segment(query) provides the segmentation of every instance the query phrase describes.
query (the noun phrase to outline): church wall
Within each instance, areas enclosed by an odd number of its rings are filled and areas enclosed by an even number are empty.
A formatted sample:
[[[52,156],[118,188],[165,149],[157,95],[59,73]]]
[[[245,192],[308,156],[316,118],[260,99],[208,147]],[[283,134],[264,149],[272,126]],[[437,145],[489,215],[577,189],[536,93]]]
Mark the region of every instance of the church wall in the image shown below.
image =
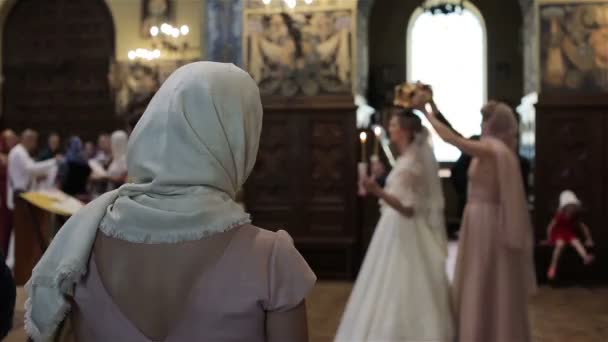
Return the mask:
[[[137,84],[136,89],[128,89],[128,82],[130,75],[134,73],[134,64],[129,62],[128,55],[129,51],[141,48],[154,50],[152,39],[143,33],[149,30],[143,28],[143,6],[144,0],[105,0],[112,17],[114,29],[114,46],[113,55],[109,55],[107,59],[114,59],[117,63],[110,69],[112,84],[113,101],[116,107],[113,113],[107,113],[111,115],[116,114],[121,122],[135,112],[135,116],[140,115],[148,100],[157,88],[158,84],[151,84],[148,88]],[[190,29],[188,35],[180,40],[179,44],[187,44],[188,48],[179,53],[162,51],[161,58],[150,65],[152,74],[145,76],[154,78],[160,82],[185,60],[200,60],[206,51],[205,40],[206,35],[205,16],[207,4],[207,0],[171,0],[170,4],[171,8],[168,22],[174,26],[188,25]],[[6,19],[17,2],[22,0],[0,0],[0,43],[3,36]],[[146,101],[136,105],[135,99],[142,98]]]
[[[115,56],[117,60],[128,60],[127,55],[129,51],[137,48],[149,48],[149,40],[141,36],[140,29],[142,13],[142,0],[106,0],[114,20],[116,41],[115,48]],[[173,0],[175,4],[175,25],[188,25],[190,28],[190,32],[186,39],[192,50],[188,52],[187,58],[192,58],[204,56],[206,48],[204,42],[205,36],[203,30],[204,22],[203,18],[207,0]],[[4,20],[12,7],[18,0],[0,0],[0,25],[4,25]]]
[[[127,60],[128,51],[138,48],[148,48],[149,44],[149,39],[143,37],[140,30],[141,24],[142,0],[106,0],[112,12],[116,30],[116,60]],[[207,0],[174,0],[175,6],[175,18],[174,25],[187,25],[191,28],[186,40],[192,48],[188,53],[186,58],[195,58],[204,55],[204,44],[201,44],[201,34],[203,9]]]
[[[384,0],[376,0],[371,10],[369,29],[370,75],[368,95],[372,104],[377,107],[382,106],[385,102],[386,93],[398,82],[406,80],[407,59],[406,44],[408,24],[411,16],[422,1]],[[488,56],[488,98],[494,98],[506,100],[517,105],[523,94],[523,63],[521,38],[522,16],[518,1],[475,0],[471,1],[481,12],[485,21],[487,30]]]

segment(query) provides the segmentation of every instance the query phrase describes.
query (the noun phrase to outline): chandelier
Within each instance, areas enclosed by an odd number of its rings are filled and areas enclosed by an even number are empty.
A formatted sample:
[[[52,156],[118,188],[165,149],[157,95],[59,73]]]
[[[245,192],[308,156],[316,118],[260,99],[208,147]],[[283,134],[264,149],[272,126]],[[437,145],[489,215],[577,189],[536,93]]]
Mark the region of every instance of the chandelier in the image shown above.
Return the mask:
[[[462,13],[464,6],[464,0],[424,0],[421,6],[424,10],[434,15],[442,14],[446,15],[456,13]]]
[[[152,38],[152,45],[151,49],[143,48],[138,48],[128,52],[128,56],[129,60],[139,60],[150,61],[158,59],[163,55],[166,55],[172,53],[176,54],[185,52],[188,48],[188,45],[184,38],[189,34],[190,30],[186,24],[178,28],[164,22],[160,27],[156,26],[152,26],[150,29],[150,34]]]
[[[283,5],[289,8],[290,9],[295,9],[297,6],[298,2],[301,2],[307,5],[311,5],[314,1],[315,0],[260,0],[264,5],[268,6],[273,4],[273,2],[280,4],[278,5]]]

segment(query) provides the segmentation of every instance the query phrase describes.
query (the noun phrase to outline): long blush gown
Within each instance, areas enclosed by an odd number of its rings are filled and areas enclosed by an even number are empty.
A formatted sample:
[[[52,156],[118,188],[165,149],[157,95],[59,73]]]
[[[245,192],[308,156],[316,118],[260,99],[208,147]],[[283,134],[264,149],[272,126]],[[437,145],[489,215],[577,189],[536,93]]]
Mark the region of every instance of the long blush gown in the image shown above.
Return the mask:
[[[531,340],[527,306],[529,296],[535,289],[531,247],[532,230],[526,206],[519,165],[514,156],[503,144],[493,139],[489,139],[495,152],[493,157],[484,159],[474,158],[470,166],[468,201],[465,210],[461,229],[456,270],[454,282],[459,341],[464,342],[527,342]]]

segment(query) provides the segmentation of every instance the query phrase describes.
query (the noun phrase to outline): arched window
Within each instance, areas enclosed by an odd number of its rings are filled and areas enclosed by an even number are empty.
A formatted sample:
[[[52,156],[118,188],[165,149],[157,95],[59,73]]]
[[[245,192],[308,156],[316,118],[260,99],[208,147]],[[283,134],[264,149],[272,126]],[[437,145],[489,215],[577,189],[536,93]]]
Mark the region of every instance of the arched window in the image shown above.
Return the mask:
[[[408,51],[407,72],[408,81],[420,81],[432,85],[436,103],[446,117],[459,132],[468,137],[480,133],[481,114],[480,109],[487,97],[486,71],[487,67],[486,50],[486,33],[484,20],[479,11],[469,2],[465,2],[463,12],[446,15],[431,13],[418,9],[410,19],[407,36]],[[434,141],[435,154],[439,161],[455,161],[461,153],[452,146],[446,144],[435,136]]]

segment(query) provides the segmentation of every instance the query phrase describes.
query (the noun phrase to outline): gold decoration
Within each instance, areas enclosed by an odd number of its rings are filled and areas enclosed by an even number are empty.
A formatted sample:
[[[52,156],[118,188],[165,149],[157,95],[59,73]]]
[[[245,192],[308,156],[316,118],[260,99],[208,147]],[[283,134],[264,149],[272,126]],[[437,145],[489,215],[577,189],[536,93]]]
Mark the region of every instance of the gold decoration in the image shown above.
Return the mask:
[[[415,90],[416,90],[416,85],[407,82],[402,84],[395,86],[394,98],[393,105],[400,106],[406,108],[411,106],[411,99]]]
[[[430,101],[432,98],[432,88],[428,85],[420,82],[412,83],[405,82],[400,84],[395,87],[395,91],[393,105],[403,107],[405,108],[412,107],[411,101],[414,95],[417,90],[424,91],[427,97],[424,101],[425,103]]]

